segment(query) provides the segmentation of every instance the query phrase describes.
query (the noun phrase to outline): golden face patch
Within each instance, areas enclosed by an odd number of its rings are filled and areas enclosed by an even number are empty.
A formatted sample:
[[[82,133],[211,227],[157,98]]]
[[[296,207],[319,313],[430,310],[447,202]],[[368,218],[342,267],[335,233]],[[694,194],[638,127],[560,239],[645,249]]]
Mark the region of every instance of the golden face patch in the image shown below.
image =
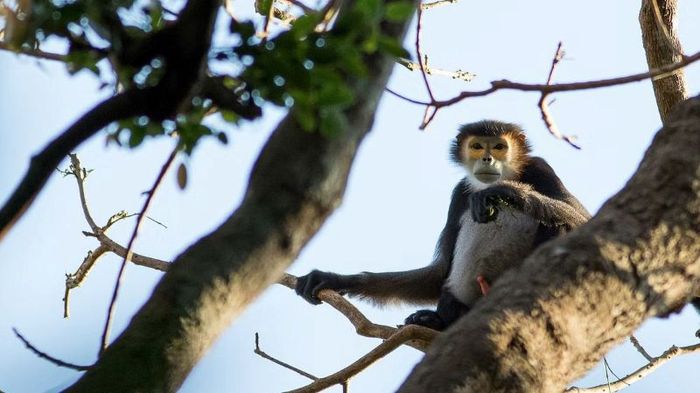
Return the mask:
[[[507,138],[501,137],[479,136],[470,136],[464,143],[464,150],[469,160],[477,160],[489,156],[498,161],[508,161],[509,142]]]

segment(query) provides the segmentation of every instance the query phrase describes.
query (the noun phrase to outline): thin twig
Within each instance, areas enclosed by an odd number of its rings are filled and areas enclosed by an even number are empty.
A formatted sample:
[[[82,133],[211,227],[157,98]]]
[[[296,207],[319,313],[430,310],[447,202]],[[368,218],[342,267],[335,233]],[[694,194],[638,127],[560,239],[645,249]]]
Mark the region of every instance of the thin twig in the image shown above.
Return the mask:
[[[553,118],[549,109],[549,104],[547,101],[548,93],[543,92],[538,102],[538,106],[541,112],[542,118],[549,131],[554,137],[565,141],[575,148],[580,150],[580,147],[575,144],[575,137],[565,135],[560,132]],[[560,41],[557,46],[556,52],[553,58],[546,84],[550,86],[553,80],[555,71],[557,66],[564,56],[563,45],[561,41]]]
[[[472,80],[477,75],[467,71],[458,70],[454,71],[437,68],[428,66],[424,63],[425,71],[428,75],[439,75],[461,80],[468,82]],[[411,71],[417,71],[421,69],[419,63],[413,62],[408,59],[402,58],[397,58],[397,63],[398,63],[406,68]]]
[[[46,353],[41,351],[29,342],[26,338],[22,336],[16,328],[12,328],[14,333],[24,344],[28,349],[39,357],[45,359],[54,364],[58,366],[63,367],[69,368],[80,371],[84,371],[90,368],[91,366],[76,365],[76,364],[66,362],[56,358]]]
[[[0,50],[3,50],[15,53],[15,54],[24,55],[41,59],[48,60],[64,62],[66,61],[66,55],[47,52],[37,49],[30,49],[22,48],[18,50],[11,49],[6,43],[0,41]]]
[[[282,1],[291,4],[300,8],[303,12],[309,14],[317,11],[313,8],[312,8],[297,0],[280,0]]]
[[[588,388],[581,388],[573,386],[565,390],[566,393],[601,393],[616,392],[625,388],[631,384],[640,380],[649,375],[662,365],[677,356],[700,352],[700,344],[690,345],[692,346],[680,347],[672,346],[660,356],[653,358],[650,362],[615,382],[609,384],[604,384]]]
[[[161,183],[167,171],[173,162],[179,150],[177,146],[170,154],[160,171],[153,185],[150,190],[138,217],[130,239],[127,246],[125,254],[116,279],[115,285],[107,314],[107,317],[103,331],[99,356],[107,348],[110,330],[119,289],[126,265],[132,253],[133,245],[138,234],[139,228],[144,218],[158,187]]]
[[[274,17],[274,9],[275,11],[274,4],[275,0],[271,0],[270,3],[270,7],[266,16],[264,27],[264,29],[262,33],[262,37],[261,44],[265,44],[269,35],[269,31],[271,24],[272,21]]]
[[[259,344],[259,335],[256,331],[255,336],[255,348],[254,353],[281,366],[297,373],[301,375],[314,381],[318,380],[319,378],[287,363],[279,360],[269,355],[260,349]]]
[[[426,69],[427,65],[427,56],[424,57],[421,51],[420,44],[420,35],[422,27],[422,9],[420,6],[417,11],[417,20],[415,40],[415,44],[416,54],[420,68],[421,74],[429,96],[431,104],[426,106],[423,120],[419,128],[423,131],[436,115],[438,108],[433,106],[432,104],[436,101],[427,77]],[[434,109],[430,115],[429,113],[432,106]]]
[[[409,102],[412,103],[422,105],[430,105],[430,103],[428,102],[418,100],[407,97],[399,93],[398,93],[388,87],[384,90],[391,94],[399,98]]]
[[[80,285],[87,276],[89,272],[99,258],[107,252],[109,248],[102,244],[92,251],[88,251],[87,255],[75,273],[70,274],[66,274],[65,291],[63,300],[64,304],[64,318],[69,318],[69,299],[70,291]]]
[[[629,339],[630,339],[630,341],[633,345],[644,358],[648,361],[653,361],[653,357],[647,352],[639,342],[637,338],[633,335],[631,335]]]
[[[406,325],[398,330],[391,336],[372,350],[348,366],[341,370],[326,377],[320,378],[308,385],[288,392],[286,393],[304,393],[317,392],[329,387],[346,381],[368,367],[372,364],[408,341],[423,337],[424,330],[420,329],[422,327],[415,325]]]
[[[459,1],[460,0],[439,0],[434,2],[421,4],[420,9],[422,10],[426,10],[445,5],[453,4]]]
[[[368,337],[387,339],[397,332],[397,328],[373,323],[354,306],[339,294],[336,292],[325,288],[318,293],[318,298],[331,306],[343,314],[351,323],[355,328],[357,334]],[[421,326],[416,326],[416,329],[420,330],[423,338],[409,341],[407,345],[422,351],[426,350],[432,340],[440,332]],[[285,273],[278,283],[291,289],[295,289],[297,279],[295,276]]]

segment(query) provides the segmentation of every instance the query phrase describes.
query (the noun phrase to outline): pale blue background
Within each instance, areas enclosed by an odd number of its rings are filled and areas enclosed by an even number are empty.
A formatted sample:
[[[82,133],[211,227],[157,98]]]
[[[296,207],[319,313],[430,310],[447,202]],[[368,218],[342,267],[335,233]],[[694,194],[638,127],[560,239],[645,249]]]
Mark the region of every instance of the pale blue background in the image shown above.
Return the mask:
[[[301,275],[313,268],[342,272],[398,270],[427,265],[445,217],[451,188],[462,175],[447,159],[447,149],[458,125],[489,117],[521,124],[529,133],[536,154],[546,157],[568,187],[592,212],[623,186],[635,169],[660,122],[649,81],[606,89],[558,94],[551,109],[562,132],[578,135],[584,150],[577,151],[551,137],[541,121],[534,93],[500,92],[488,97],[469,100],[442,110],[426,132],[417,131],[423,109],[385,94],[372,132],[365,141],[356,160],[344,202],[289,271]],[[10,331],[14,326],[45,352],[72,362],[86,364],[94,362],[119,259],[114,256],[103,257],[82,287],[72,293],[72,317],[62,319],[63,274],[74,271],[96,242],[80,233],[88,228],[81,213],[74,179],[54,175],[26,215],[0,245],[0,389],[10,393],[48,391],[70,383],[79,374],[41,360],[26,350]],[[557,70],[556,81],[578,81],[637,73],[646,69],[637,20],[639,1],[515,1],[463,2],[425,12],[422,46],[435,67],[469,70],[479,75],[471,84],[439,77],[429,79],[438,98],[447,98],[463,89],[484,89],[491,80],[501,79],[537,83],[544,82],[558,41],[563,41],[568,57]],[[312,307],[285,288],[277,286],[267,291],[227,330],[185,382],[182,392],[276,392],[304,385],[309,381],[253,354],[253,335],[259,331],[263,350],[320,377],[338,370],[379,344],[378,340],[356,336],[348,321],[327,306]],[[190,181],[185,192],[177,190],[174,173],[169,173],[149,215],[169,226],[165,229],[147,221],[137,242],[136,252],[171,260],[187,246],[219,224],[239,203],[253,159],[283,113],[267,107],[265,118],[228,131],[230,145],[223,146],[213,140],[204,141],[187,163]],[[99,82],[84,72],[70,78],[61,65],[0,52],[0,200],[7,197],[26,170],[30,157],[109,92],[98,90]],[[122,208],[134,213],[142,206],[141,192],[148,189],[171,148],[171,140],[149,141],[135,151],[104,146],[104,133],[78,148],[84,166],[95,169],[86,186],[93,215],[100,224]],[[350,381],[351,392],[393,392],[420,357],[420,352],[402,347]],[[657,355],[671,345],[688,345],[698,341],[693,334],[700,326],[700,318],[689,308],[679,315],[646,323],[636,334],[652,354]],[[697,392],[700,354],[674,360],[645,380],[630,387],[628,392]],[[161,273],[132,265],[128,267],[116,311],[114,338],[149,295]],[[680,33],[687,54],[700,50],[700,2],[681,0]],[[426,98],[421,76],[397,66],[389,87],[415,98]],[[645,362],[629,343],[623,343],[607,357],[616,374],[625,375]],[[377,309],[361,302],[360,307],[374,322],[399,324],[415,307]],[[686,70],[691,95],[700,90],[700,64]],[[134,223],[130,221],[117,225],[109,235],[125,243]],[[598,366],[578,385],[591,385],[605,382],[604,370]],[[240,15],[250,15],[250,3],[233,2]],[[406,46],[413,49],[412,31]]]

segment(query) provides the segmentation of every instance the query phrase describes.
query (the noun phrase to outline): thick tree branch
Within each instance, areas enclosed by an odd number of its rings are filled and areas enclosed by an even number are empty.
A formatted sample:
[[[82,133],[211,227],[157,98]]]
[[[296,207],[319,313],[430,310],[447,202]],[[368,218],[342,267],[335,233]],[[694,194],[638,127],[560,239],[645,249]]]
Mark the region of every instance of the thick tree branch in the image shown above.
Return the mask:
[[[281,122],[271,136],[255,164],[244,199],[238,209],[218,228],[195,243],[176,258],[148,301],[132,319],[125,331],[108,347],[99,360],[68,392],[122,392],[126,391],[169,392],[176,391],[192,368],[228,324],[267,287],[278,279],[341,201],[351,164],[360,143],[372,125],[376,108],[393,64],[390,57],[378,53],[366,56],[364,60],[372,75],[347,81],[355,96],[355,104],[345,111],[347,122],[330,137],[302,129],[292,112]],[[399,39],[403,37],[408,22],[400,24],[385,24],[382,33]],[[123,370],[127,365],[131,371],[129,378],[123,378]]]
[[[643,0],[639,16],[639,21],[642,33],[642,39],[648,65],[650,70],[677,63],[685,59],[682,50],[681,44],[676,31],[677,0]],[[672,110],[682,101],[688,97],[687,87],[683,70],[679,69],[672,72],[660,75],[652,80],[653,87],[661,119],[665,124]]]
[[[535,251],[519,269],[506,273],[495,284],[486,298],[448,330],[436,338],[423,361],[413,371],[399,392],[453,391],[466,392],[561,392],[566,385],[595,365],[612,346],[629,336],[646,318],[668,314],[688,301],[700,287],[700,157],[700,98],[696,97],[682,104],[655,138],[636,173],[622,191],[609,200],[591,221],[566,236],[547,243]]]

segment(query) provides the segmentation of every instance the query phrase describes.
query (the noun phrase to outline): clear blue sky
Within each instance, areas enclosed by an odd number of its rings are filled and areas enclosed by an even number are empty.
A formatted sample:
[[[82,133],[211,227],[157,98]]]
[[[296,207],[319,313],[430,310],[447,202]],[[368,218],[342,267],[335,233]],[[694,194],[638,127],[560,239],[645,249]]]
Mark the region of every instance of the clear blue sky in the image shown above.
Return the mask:
[[[441,111],[426,132],[417,130],[423,109],[385,94],[373,130],[363,144],[354,166],[344,203],[302,253],[289,272],[302,275],[314,268],[339,272],[403,270],[428,264],[446,213],[451,188],[462,174],[447,161],[447,148],[459,124],[490,118],[519,123],[527,130],[536,154],[547,158],[570,190],[593,212],[622,186],[634,171],[660,122],[649,82],[557,95],[552,110],[562,132],[578,135],[583,150],[577,151],[548,135],[536,106],[538,95],[508,91],[463,102]],[[78,373],[57,367],[30,354],[10,331],[15,326],[40,348],[67,361],[90,364],[95,358],[109,298],[120,259],[104,256],[83,285],[72,293],[71,319],[62,319],[64,273],[73,272],[96,242],[80,234],[88,228],[80,210],[75,180],[54,175],[33,206],[0,246],[0,389],[9,393],[50,391],[75,379]],[[479,76],[470,84],[439,77],[429,79],[438,98],[447,98],[464,89],[481,89],[497,78],[536,83],[544,81],[558,41],[563,41],[567,55],[557,71],[556,81],[578,81],[630,74],[646,70],[637,18],[639,1],[541,2],[514,1],[463,2],[425,12],[422,46],[434,67],[472,71]],[[356,336],[346,319],[326,306],[312,307],[282,286],[268,289],[225,333],[183,385],[182,392],[276,392],[304,385],[308,381],[253,354],[253,334],[259,331],[263,350],[320,377],[332,373],[369,351],[379,341]],[[136,245],[137,252],[168,260],[220,223],[239,203],[253,159],[283,113],[268,107],[264,119],[228,131],[229,146],[206,140],[187,162],[190,178],[188,189],[179,192],[172,172],[156,197],[150,216],[167,225],[167,229],[146,221]],[[60,65],[0,52],[0,199],[5,200],[26,169],[31,156],[109,92],[98,91],[99,81],[83,73],[70,77]],[[85,166],[95,170],[88,179],[88,198],[94,217],[101,223],[118,210],[137,211],[142,203],[141,193],[149,187],[172,145],[168,140],[151,141],[135,151],[104,146],[104,133],[77,150]],[[351,381],[351,392],[385,392],[394,391],[421,355],[416,350],[402,347]],[[637,336],[655,356],[671,345],[687,345],[698,341],[692,334],[700,327],[700,318],[690,309],[675,317],[647,322]],[[700,355],[676,359],[645,380],[629,388],[629,392],[695,392]],[[162,273],[129,265],[117,307],[115,335],[147,298]],[[687,54],[700,50],[700,2],[681,0],[680,33]],[[644,364],[643,358],[626,342],[607,357],[616,374],[623,375]],[[397,66],[389,87],[412,97],[426,98],[421,77]],[[373,321],[390,325],[399,324],[415,307],[378,308],[359,303]],[[691,95],[700,91],[700,64],[686,70]],[[132,229],[133,220],[116,226],[110,236],[123,243]],[[579,385],[604,383],[604,371],[598,366]],[[250,16],[250,4],[234,1],[236,12]],[[413,49],[413,30],[406,47]]]

